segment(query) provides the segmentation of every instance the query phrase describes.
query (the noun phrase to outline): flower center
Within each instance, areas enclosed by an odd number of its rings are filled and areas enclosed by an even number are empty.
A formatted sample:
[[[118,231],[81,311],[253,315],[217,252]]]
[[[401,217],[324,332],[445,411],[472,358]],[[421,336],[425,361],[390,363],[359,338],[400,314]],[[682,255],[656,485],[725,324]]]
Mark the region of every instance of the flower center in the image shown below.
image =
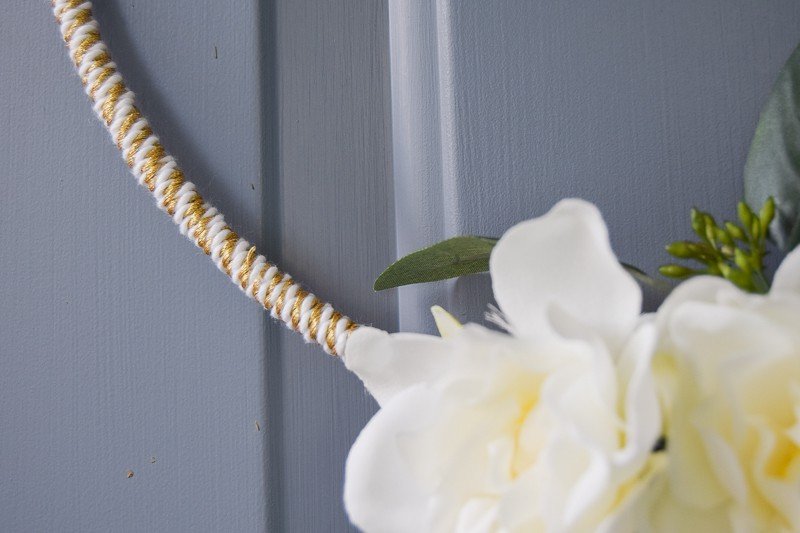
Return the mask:
[[[778,436],[776,444],[767,462],[765,470],[768,475],[773,477],[782,479],[787,481],[798,477],[800,470],[800,448],[790,439],[783,434]]]

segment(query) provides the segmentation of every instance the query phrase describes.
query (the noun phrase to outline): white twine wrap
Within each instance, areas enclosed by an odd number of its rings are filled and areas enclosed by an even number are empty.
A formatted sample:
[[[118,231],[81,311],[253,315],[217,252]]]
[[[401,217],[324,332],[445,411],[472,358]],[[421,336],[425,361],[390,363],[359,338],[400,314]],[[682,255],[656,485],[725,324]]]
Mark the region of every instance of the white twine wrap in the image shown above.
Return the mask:
[[[71,0],[53,0],[54,13],[64,39],[96,113],[113,138],[136,179],[151,191],[159,207],[170,215],[180,231],[208,254],[219,268],[250,297],[256,300],[291,329],[301,334],[306,341],[319,343],[328,354],[343,354],[349,333],[359,326],[299,285],[289,275],[282,272],[228,226],[222,214],[202,197],[185,177],[174,158],[168,154],[145,118],[136,106],[134,94],[127,88],[100,36],[99,27],[91,12],[91,2]]]

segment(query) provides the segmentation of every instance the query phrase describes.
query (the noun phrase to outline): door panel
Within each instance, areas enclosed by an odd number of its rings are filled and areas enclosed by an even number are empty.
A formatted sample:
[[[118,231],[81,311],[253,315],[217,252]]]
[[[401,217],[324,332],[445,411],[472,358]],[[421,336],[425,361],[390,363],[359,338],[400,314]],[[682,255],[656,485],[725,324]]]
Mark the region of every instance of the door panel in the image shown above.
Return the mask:
[[[0,521],[3,531],[235,531],[349,531],[341,505],[343,462],[350,444],[376,406],[341,363],[274,324],[183,237],[131,177],[109,138],[95,119],[71,67],[46,2],[21,2],[0,21],[6,53],[0,59],[0,122],[4,125],[0,153],[3,168],[0,297]],[[98,1],[94,12],[115,59],[156,130],[198,188],[224,212],[229,223],[317,293],[359,319],[396,330],[394,295],[372,295],[371,278],[393,257],[394,245],[389,174],[387,25],[383,3],[336,2],[319,9],[313,2],[162,2]]]
[[[131,177],[106,132],[96,120],[66,54],[47,2],[18,2],[0,22],[6,52],[1,61],[3,194],[0,198],[2,258],[0,320],[0,512],[4,531],[99,531],[258,530],[264,522],[264,432],[255,432],[254,421],[264,421],[264,314],[243,297],[175,227]],[[239,2],[234,10],[211,2],[199,13],[192,2],[118,2],[98,2],[95,11],[109,45],[155,128],[195,182],[229,217],[231,224],[258,242],[261,226],[259,121],[251,120],[258,105],[257,19],[254,2]]]
[[[390,0],[390,44],[392,59],[393,157],[397,221],[408,220],[406,213],[415,213],[415,222],[397,230],[399,256],[434,240],[460,234],[499,235],[516,222],[542,214],[561,198],[577,196],[598,204],[606,219],[617,256],[652,273],[667,259],[663,245],[689,235],[688,214],[693,204],[730,218],[741,196],[744,162],[760,109],[779,70],[799,40],[800,4],[792,0],[771,1],[768,6],[757,0],[658,1],[612,0],[597,2]],[[484,275],[442,285],[400,290],[400,322],[430,330],[433,322],[418,323],[432,301],[447,304],[461,319],[480,320],[491,297],[490,283]],[[436,198],[439,204],[420,209],[421,198]],[[648,293],[645,304],[652,309],[659,299]]]
[[[756,0],[555,2],[420,0],[237,0],[233,2],[110,0],[94,6],[105,39],[159,135],[203,193],[224,211],[229,223],[320,296],[361,322],[391,330],[432,331],[428,306],[442,303],[463,320],[480,320],[492,293],[487,275],[373,294],[372,279],[397,256],[458,233],[498,235],[515,222],[542,213],[563,196],[583,196],[602,207],[619,257],[652,271],[663,259],[662,244],[686,235],[688,210],[694,203],[724,215],[740,196],[742,166],[760,109],[776,73],[798,39],[800,8],[794,0],[776,0],[768,8]],[[350,531],[340,500],[346,450],[377,406],[339,362],[272,322],[187,242],[132,179],[80,90],[46,2],[18,2],[0,21],[5,54],[0,55],[0,160],[3,164],[0,203],[0,379],[0,529],[12,531]]]
[[[396,331],[396,296],[390,292],[377,294],[371,290],[373,279],[393,258],[395,248],[390,158],[388,30],[386,6],[383,2],[346,1],[280,0],[275,3],[274,25],[265,35],[275,35],[276,123],[278,189],[276,193],[279,225],[279,262],[298,279],[307,280],[317,295],[332,302],[355,320]],[[296,334],[272,323],[267,335],[281,344],[267,359],[267,389],[269,414],[272,418],[272,450],[266,465],[270,472],[270,531],[342,531],[350,529],[342,505],[343,464],[352,442],[377,407],[357,378],[315,346],[303,344]]]

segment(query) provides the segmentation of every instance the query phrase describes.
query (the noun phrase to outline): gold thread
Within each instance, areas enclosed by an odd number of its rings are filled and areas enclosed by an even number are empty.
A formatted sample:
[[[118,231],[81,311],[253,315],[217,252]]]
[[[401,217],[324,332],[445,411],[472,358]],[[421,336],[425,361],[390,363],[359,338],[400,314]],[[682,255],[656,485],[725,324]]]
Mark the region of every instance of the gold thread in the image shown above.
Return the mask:
[[[104,50],[90,63],[86,70],[86,72],[81,79],[83,86],[87,85],[90,73],[97,69],[102,67],[106,65],[106,63],[110,62],[110,57]]]
[[[207,240],[208,226],[209,222],[213,219],[213,216],[208,216],[206,217],[201,217],[195,225],[194,234],[197,244],[207,255],[211,254],[210,244]]]
[[[121,149],[122,142],[132,126],[140,117],[141,119],[141,114],[137,108],[133,106],[133,108],[128,114],[123,121],[117,134],[117,146]]]
[[[164,190],[164,196],[163,203],[169,215],[174,215],[176,205],[178,200],[177,193],[178,191],[185,181],[181,169],[175,168],[170,175],[168,184]]]
[[[223,268],[227,275],[231,277],[231,272],[230,263],[232,259],[232,254],[239,239],[238,235],[231,228],[226,226],[226,227],[230,232],[225,238],[220,253],[220,257]]]
[[[94,32],[87,33],[85,38],[79,45],[76,50],[73,56],[74,65],[79,66],[84,56],[89,49],[95,44],[100,41],[100,35],[96,31],[92,31]]]
[[[118,82],[109,89],[107,98],[103,103],[101,107],[101,113],[107,125],[110,125],[114,117],[115,109],[119,96],[125,91],[125,87],[122,82]]]
[[[204,212],[203,204],[204,202],[200,195],[195,194],[195,196],[188,202],[188,206],[183,215],[184,219],[190,218],[187,224],[190,229],[196,225]]]
[[[143,141],[153,133],[149,126],[146,125],[138,132],[132,141],[127,156],[126,161],[129,167],[133,167],[135,163],[135,158],[138,151]]]
[[[316,300],[310,309],[309,323],[309,327],[311,338],[316,341],[320,319],[325,305],[322,301]]]
[[[290,287],[294,284],[292,278],[287,278],[283,285],[279,294],[276,300],[275,307],[275,311],[277,316],[281,317],[285,301],[285,297],[287,292]]]
[[[91,12],[85,9],[78,12],[66,30],[63,34],[64,39],[67,43],[70,41],[75,31],[81,26],[87,23],[91,18]]]
[[[141,171],[144,175],[144,181],[150,190],[153,191],[156,185],[155,180],[156,175],[163,165],[161,161],[162,158],[165,154],[165,150],[159,141],[156,141],[144,157],[145,161],[141,167]]]
[[[301,316],[301,309],[303,301],[307,297],[309,293],[302,288],[298,288],[297,295],[291,310],[291,319],[292,329],[298,330]]]
[[[330,321],[327,327],[326,336],[326,343],[331,352],[335,355],[336,353],[335,349],[336,341],[335,333],[338,322],[342,316],[339,312],[334,310],[331,316]]]
[[[264,305],[266,309],[271,310],[273,306],[271,305],[269,297],[273,292],[277,286],[283,279],[285,275],[281,272],[277,271],[271,279],[266,291]]]
[[[271,264],[267,263],[262,266],[262,267],[259,273],[254,282],[253,287],[251,293],[252,297],[258,301],[258,294],[261,284],[263,277]],[[263,306],[263,302],[261,302]]]
[[[239,270],[238,278],[239,278],[241,288],[246,290],[248,279],[250,275],[252,264],[256,256],[256,246],[252,246],[248,251],[247,255]]]
[[[87,0],[70,0],[66,2],[56,14],[56,20],[60,24],[64,17],[64,13],[71,9],[75,9]],[[52,0],[50,3],[55,7],[56,3],[56,0]],[[87,8],[86,12],[87,11],[91,14],[92,10]]]
[[[64,13],[70,9],[74,9],[82,4],[87,0],[68,0],[57,15],[57,19],[59,23],[60,23]],[[56,0],[52,0],[51,4],[55,6]]]
[[[105,67],[100,73],[96,79],[91,85],[89,91],[89,95],[93,102],[96,98],[96,93],[104,82],[116,71],[113,67]]]
[[[205,213],[204,200],[200,195],[196,194],[194,198],[190,201],[186,211],[184,213],[183,218],[188,220],[187,224],[197,244],[207,255],[210,254],[210,249],[205,239],[208,229],[207,224],[214,216],[205,217],[201,216]]]

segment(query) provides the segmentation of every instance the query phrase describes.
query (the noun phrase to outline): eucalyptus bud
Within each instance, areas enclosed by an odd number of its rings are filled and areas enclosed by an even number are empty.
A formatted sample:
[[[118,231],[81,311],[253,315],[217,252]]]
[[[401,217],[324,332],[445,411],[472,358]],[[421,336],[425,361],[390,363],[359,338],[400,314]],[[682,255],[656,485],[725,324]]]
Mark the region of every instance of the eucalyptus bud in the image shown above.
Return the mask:
[[[752,270],[752,266],[749,259],[741,249],[736,248],[734,254],[734,261],[737,266],[744,272],[749,276]]]
[[[732,247],[734,244],[733,238],[724,230],[720,228],[715,228],[715,234],[716,240],[730,247]]]
[[[763,271],[763,258],[766,253],[765,246],[765,236],[767,227],[775,215],[775,205],[773,200],[769,199],[756,216],[750,207],[745,202],[738,202],[737,213],[742,225],[728,221],[720,228],[713,216],[698,209],[691,209],[691,227],[700,239],[696,242],[686,241],[676,241],[666,247],[667,252],[674,257],[696,261],[702,264],[701,268],[695,269],[676,264],[663,265],[659,270],[661,274],[668,277],[681,279],[701,273],[725,278],[742,289],[753,292],[766,292],[768,288]]]
[[[740,201],[737,206],[738,215],[740,220],[742,223],[744,228],[752,228],[753,213],[744,201]]]
[[[707,213],[703,213],[703,217],[705,226],[707,227],[716,228],[717,226],[716,221],[713,216]]]
[[[708,221],[706,219],[705,229],[705,233],[704,237],[707,242],[716,248],[715,244],[716,242],[716,227],[707,223]]]
[[[693,248],[691,243],[684,241],[677,241],[670,244],[666,247],[666,251],[671,255],[678,258],[686,259],[694,257],[696,254]]]
[[[775,215],[775,203],[774,198],[770,196],[766,201],[759,214],[759,219],[761,224],[762,230],[768,228],[773,219]]]
[[[751,224],[751,233],[752,237],[755,241],[759,241],[763,237],[762,232],[762,227],[759,218],[753,218]]]
[[[737,270],[733,270],[726,278],[741,288],[752,291],[754,288],[752,279],[750,274],[742,271]]]
[[[697,272],[689,268],[682,265],[674,264],[667,264],[669,265],[664,265],[659,268],[659,272],[663,275],[667,277],[676,278],[685,278],[693,275],[697,273]]]
[[[726,222],[725,226],[728,233],[730,235],[735,239],[741,240],[745,240],[746,236],[743,230],[738,226],[731,222]]]
[[[717,276],[719,277],[723,277],[721,272],[716,263],[708,263],[707,266],[706,273],[709,275]]]
[[[701,212],[695,208],[692,208],[691,213],[691,225],[693,230],[698,236],[702,238],[705,233],[705,225],[703,217]]]

